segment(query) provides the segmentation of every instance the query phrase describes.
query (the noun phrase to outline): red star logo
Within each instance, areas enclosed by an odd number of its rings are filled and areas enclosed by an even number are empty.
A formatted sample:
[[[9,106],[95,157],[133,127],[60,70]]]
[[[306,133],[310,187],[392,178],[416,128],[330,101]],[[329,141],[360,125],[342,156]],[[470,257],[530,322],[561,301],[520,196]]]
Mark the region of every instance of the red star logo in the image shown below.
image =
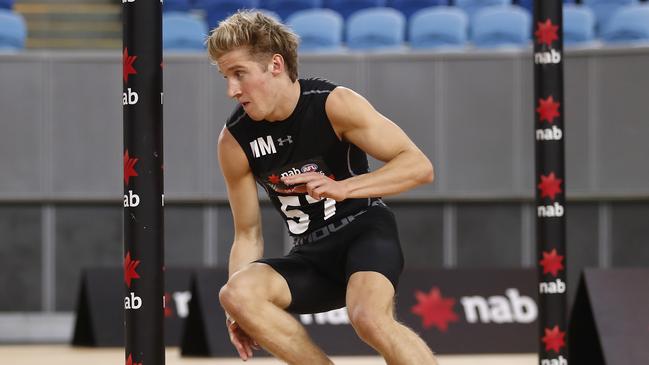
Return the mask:
[[[537,43],[542,44],[546,44],[549,48],[554,40],[558,40],[558,25],[553,25],[550,19],[546,19],[546,21],[542,23],[543,22],[537,22],[537,29],[534,34],[537,40]]]
[[[545,329],[545,336],[541,339],[545,344],[545,351],[553,350],[558,354],[563,346],[564,348],[566,344],[564,338],[566,333],[559,330],[559,326],[556,326],[552,329]]]
[[[540,121],[546,121],[549,123],[554,123],[554,119],[560,116],[559,109],[560,103],[554,101],[553,96],[550,96],[546,99],[539,99],[538,106],[536,109],[536,112],[539,113],[539,117]]]
[[[132,279],[139,279],[140,277],[136,270],[137,266],[140,264],[140,260],[131,260],[130,252],[126,252],[128,253],[124,259],[124,280],[126,285],[130,288]]]
[[[142,363],[133,362],[132,357],[132,356],[130,353],[126,361],[126,365],[142,365]]]
[[[551,172],[548,176],[543,175],[540,177],[541,181],[537,186],[541,191],[541,197],[550,197],[553,201],[557,194],[563,192],[560,186],[563,180],[556,178],[555,173]]]
[[[125,83],[128,82],[128,76],[131,74],[138,74],[133,66],[134,61],[137,59],[137,56],[129,56],[128,53],[128,49],[124,47],[123,56],[123,79]]]
[[[418,315],[422,318],[422,326],[427,329],[433,326],[443,332],[447,331],[449,322],[456,322],[460,319],[453,309],[456,299],[448,298],[443,298],[438,287],[433,287],[428,294],[417,290],[415,294],[418,303],[411,308],[411,312]]]
[[[328,178],[333,179],[331,180],[336,180],[335,177],[335,176],[333,173],[329,175],[328,174]]]
[[[274,174],[273,174],[269,176],[268,179],[271,184],[275,184],[276,185],[280,183],[281,182],[280,177]]]
[[[558,255],[556,249],[554,249],[548,253],[549,252],[543,252],[543,259],[538,262],[543,268],[543,274],[551,273],[555,277],[557,276],[559,271],[563,270],[564,268],[562,261],[564,260],[564,256]]]
[[[138,175],[134,168],[135,165],[139,159],[137,158],[130,158],[128,151],[129,150],[126,150],[123,157],[124,171],[124,181],[125,185],[129,184],[130,177],[137,176],[139,176]]]

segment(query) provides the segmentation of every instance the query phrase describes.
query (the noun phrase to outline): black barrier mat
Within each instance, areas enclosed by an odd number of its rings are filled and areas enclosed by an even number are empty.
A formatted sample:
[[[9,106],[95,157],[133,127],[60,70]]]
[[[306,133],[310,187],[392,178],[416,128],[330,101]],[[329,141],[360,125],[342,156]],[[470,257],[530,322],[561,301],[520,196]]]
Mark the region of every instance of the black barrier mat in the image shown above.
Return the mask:
[[[649,365],[649,268],[637,269],[594,269],[584,270],[579,285],[572,313],[570,327],[570,342],[572,359],[578,364],[600,365]]]
[[[82,346],[120,347],[124,346],[124,302],[122,284],[123,286],[123,271],[118,268],[95,268],[82,270],[80,288],[77,304],[77,313],[72,342],[73,345]]]
[[[93,268],[82,270],[79,293],[77,300],[76,316],[72,344],[78,346],[105,347],[124,347],[124,312],[125,300],[123,288],[123,268]],[[192,269],[172,268],[166,270],[165,277],[165,346],[180,346],[183,322],[188,313],[191,295],[189,284]],[[129,302],[133,302],[129,296]]]
[[[181,343],[181,355],[186,356],[206,356],[213,357],[217,356],[238,357],[237,353],[230,341],[225,322],[225,314],[219,302],[218,295],[220,288],[227,282],[228,276],[226,269],[213,268],[196,270],[191,280],[191,287],[192,299],[190,305],[190,312],[186,322]]]

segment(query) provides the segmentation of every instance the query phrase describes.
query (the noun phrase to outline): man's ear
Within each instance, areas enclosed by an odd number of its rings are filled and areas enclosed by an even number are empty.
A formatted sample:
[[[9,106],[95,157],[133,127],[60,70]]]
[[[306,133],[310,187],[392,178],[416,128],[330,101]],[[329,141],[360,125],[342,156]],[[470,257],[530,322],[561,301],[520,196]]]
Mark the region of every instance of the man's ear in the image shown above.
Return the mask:
[[[285,65],[283,57],[279,54],[273,54],[272,59],[271,57],[271,62],[269,65],[269,71],[274,75],[278,75],[284,71],[285,69]]]

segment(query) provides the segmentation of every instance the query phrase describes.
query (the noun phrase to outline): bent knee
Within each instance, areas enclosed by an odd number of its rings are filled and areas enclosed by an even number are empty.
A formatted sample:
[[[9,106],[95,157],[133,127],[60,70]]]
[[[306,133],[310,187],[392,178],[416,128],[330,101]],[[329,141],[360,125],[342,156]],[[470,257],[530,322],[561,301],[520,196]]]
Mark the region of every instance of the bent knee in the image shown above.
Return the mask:
[[[385,337],[385,331],[391,331],[389,324],[394,322],[392,315],[381,310],[366,306],[360,306],[350,310],[349,315],[350,321],[358,336],[366,342],[374,343]]]
[[[219,295],[219,300],[221,304],[230,314],[234,315],[238,310],[255,301],[263,298],[263,294],[258,287],[259,285],[249,278],[233,276],[220,290]]]
[[[279,275],[270,275],[267,268],[263,266],[251,266],[251,267],[235,274],[228,281],[221,289],[219,293],[219,299],[222,306],[232,315],[258,303],[265,302],[271,302],[279,305],[285,301],[287,296],[290,303],[290,295],[287,288],[276,282]]]

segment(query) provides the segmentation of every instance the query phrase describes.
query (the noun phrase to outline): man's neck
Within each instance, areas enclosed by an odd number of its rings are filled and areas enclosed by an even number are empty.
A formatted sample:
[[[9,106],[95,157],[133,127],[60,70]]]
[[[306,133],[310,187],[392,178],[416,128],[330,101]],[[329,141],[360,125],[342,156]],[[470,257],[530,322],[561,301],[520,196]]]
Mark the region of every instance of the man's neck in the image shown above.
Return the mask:
[[[300,85],[299,81],[292,82],[288,79],[288,87],[282,87],[283,92],[278,95],[277,106],[271,115],[267,117],[267,120],[271,122],[284,120],[291,116],[297,105],[301,94]]]

